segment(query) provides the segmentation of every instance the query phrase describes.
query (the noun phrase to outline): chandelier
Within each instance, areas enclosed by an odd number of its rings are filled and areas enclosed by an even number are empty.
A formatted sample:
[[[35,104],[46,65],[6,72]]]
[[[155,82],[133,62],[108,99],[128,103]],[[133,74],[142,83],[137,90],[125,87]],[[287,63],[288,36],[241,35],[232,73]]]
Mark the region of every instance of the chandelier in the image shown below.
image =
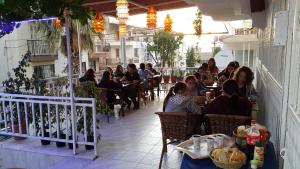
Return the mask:
[[[170,14],[168,14],[165,19],[164,22],[164,31],[167,32],[171,32],[172,30],[172,26],[173,22],[170,16],[168,15]]]
[[[97,33],[102,33],[104,30],[104,20],[103,15],[102,15],[98,12],[96,12],[96,16],[95,14],[93,25],[94,25],[94,31]]]
[[[125,22],[125,24],[128,19],[129,13],[128,5],[128,1],[126,0],[117,0],[116,4],[117,8],[116,11],[117,9],[117,14],[118,20],[121,22]]]
[[[156,28],[157,24],[156,26],[157,20],[157,13],[154,7],[155,6],[150,6],[148,11],[147,14],[147,27],[150,28]]]

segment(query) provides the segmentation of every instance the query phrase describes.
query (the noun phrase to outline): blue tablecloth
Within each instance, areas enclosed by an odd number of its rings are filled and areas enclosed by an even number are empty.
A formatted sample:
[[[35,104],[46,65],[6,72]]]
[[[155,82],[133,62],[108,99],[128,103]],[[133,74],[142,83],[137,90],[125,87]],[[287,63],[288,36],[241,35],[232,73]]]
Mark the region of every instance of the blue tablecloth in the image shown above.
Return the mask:
[[[218,169],[220,168],[216,167],[210,158],[204,159],[194,159],[190,158],[187,154],[184,154],[181,165],[181,169]],[[259,169],[278,169],[278,161],[277,163],[274,147],[272,143],[270,143],[267,145],[264,163],[264,166],[261,168]],[[247,163],[247,164],[242,167],[241,169],[251,169],[249,162],[249,159]]]

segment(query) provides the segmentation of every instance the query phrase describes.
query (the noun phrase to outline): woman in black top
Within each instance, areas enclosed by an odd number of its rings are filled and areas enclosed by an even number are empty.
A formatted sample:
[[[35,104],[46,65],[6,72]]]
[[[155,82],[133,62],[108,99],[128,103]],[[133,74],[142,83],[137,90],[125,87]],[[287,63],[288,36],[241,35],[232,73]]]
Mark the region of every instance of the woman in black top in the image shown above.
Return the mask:
[[[82,83],[90,81],[95,83],[96,86],[95,73],[96,72],[92,69],[88,69],[84,75],[83,77],[79,78],[79,82],[83,82]]]
[[[98,83],[98,87],[108,89],[107,92],[107,100],[111,109],[113,109],[113,105],[109,104],[115,101],[116,99],[115,92],[112,90],[117,90],[122,88],[121,84],[117,83],[112,80],[111,81],[111,76],[110,72],[106,71],[103,74],[103,76],[99,84]]]

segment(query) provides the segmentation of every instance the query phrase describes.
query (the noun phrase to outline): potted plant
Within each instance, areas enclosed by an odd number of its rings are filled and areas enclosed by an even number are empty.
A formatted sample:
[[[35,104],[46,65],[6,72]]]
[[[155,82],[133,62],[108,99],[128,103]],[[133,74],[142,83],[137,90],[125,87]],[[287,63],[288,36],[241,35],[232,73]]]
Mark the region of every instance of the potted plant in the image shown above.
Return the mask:
[[[170,77],[170,76],[167,70],[166,69],[163,73],[164,84],[165,83],[169,83]]]
[[[100,133],[97,132],[99,130],[100,126],[100,120],[96,118],[96,126],[97,133],[94,133],[93,128],[93,115],[92,108],[87,106],[86,111],[86,118],[87,138],[86,142],[93,142],[94,140],[94,134],[96,134],[97,141],[100,140]],[[101,95],[95,86],[96,85],[92,82],[88,82],[88,83],[81,86],[80,87],[76,94],[77,96],[82,97],[97,98],[97,96],[101,96]],[[77,131],[82,134],[84,134],[84,124],[83,109],[79,107],[76,111],[78,116],[78,120]],[[96,99],[96,107],[97,113],[100,112],[103,114],[105,114],[111,111],[107,104],[103,102],[99,99]],[[88,150],[95,148],[93,147],[95,146],[87,145],[84,147]]]
[[[178,68],[175,72],[177,82],[179,82],[183,80],[183,71],[179,69]]]
[[[23,57],[22,55],[22,59],[17,67],[13,68],[14,76],[14,78],[9,75],[11,74],[8,74],[8,79],[2,82],[6,93],[15,94],[24,94],[21,90],[22,87],[25,87],[25,91],[29,91],[30,89],[31,83],[30,85],[30,80],[26,75],[26,69],[29,65],[29,60],[31,56],[30,52],[27,52]],[[12,102],[10,103],[6,103],[5,107],[10,107],[10,108],[7,112],[8,114],[12,113],[10,112],[12,109],[13,113],[13,121],[14,129],[15,133],[27,134],[25,119],[25,117],[24,104],[18,104],[18,106],[16,102]],[[13,137],[17,140],[20,140],[25,139],[24,137]],[[29,122],[32,122],[31,114],[28,114],[28,118]],[[19,131],[19,124],[21,123],[21,127],[22,131]],[[20,117],[18,117],[18,113],[16,112],[19,110]],[[19,118],[20,119],[20,123],[19,122]]]

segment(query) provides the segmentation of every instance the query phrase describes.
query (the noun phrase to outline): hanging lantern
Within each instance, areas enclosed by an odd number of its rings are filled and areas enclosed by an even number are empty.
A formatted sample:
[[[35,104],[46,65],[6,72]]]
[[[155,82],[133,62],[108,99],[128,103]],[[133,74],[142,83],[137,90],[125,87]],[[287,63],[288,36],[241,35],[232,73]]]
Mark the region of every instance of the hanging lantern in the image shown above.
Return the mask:
[[[98,12],[96,12],[96,16],[95,14],[93,25],[94,25],[94,31],[97,33],[102,33],[104,30],[104,20],[103,15],[102,15]]]
[[[150,6],[148,11],[147,14],[147,27],[150,28],[155,28],[157,27],[156,22],[157,24],[157,13],[154,7],[155,6]]]
[[[164,22],[164,31],[167,32],[172,32],[172,26],[173,22],[170,16],[168,15],[170,14],[168,14],[165,19]]]
[[[124,22],[120,22],[119,25],[119,37],[123,37],[127,35],[127,30],[126,23]]]
[[[57,28],[62,28],[63,26],[62,27],[60,19],[57,18],[57,20],[56,18],[54,22]]]
[[[128,20],[129,12],[128,5],[128,1],[126,0],[117,0],[116,4],[117,8],[116,11],[117,9],[117,16],[119,21],[122,22],[126,22]]]

